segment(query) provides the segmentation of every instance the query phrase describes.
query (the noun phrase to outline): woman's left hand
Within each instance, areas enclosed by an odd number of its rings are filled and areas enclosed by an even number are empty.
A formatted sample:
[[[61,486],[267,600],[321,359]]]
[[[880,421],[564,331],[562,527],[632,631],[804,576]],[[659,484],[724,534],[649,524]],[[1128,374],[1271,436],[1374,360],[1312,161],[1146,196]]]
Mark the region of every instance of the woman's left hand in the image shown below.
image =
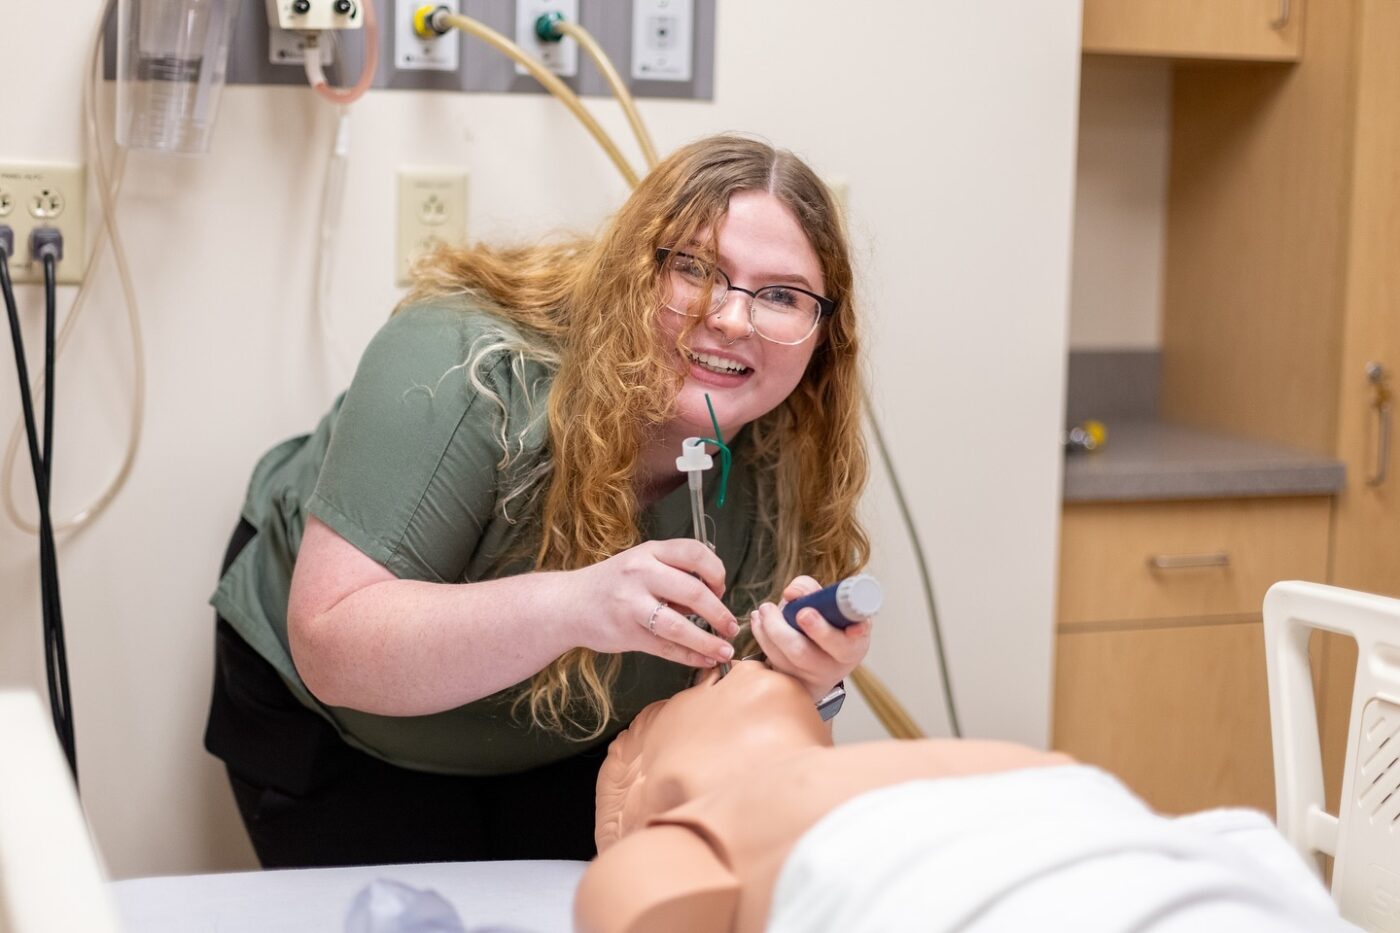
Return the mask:
[[[816,609],[805,608],[795,617],[801,631],[794,630],[786,621],[779,606],[766,601],[751,615],[751,629],[772,668],[795,677],[805,685],[815,702],[824,697],[862,661],[869,648],[871,620],[863,621],[842,629],[828,623]],[[820,584],[809,576],[798,576],[787,586],[782,595],[784,601],[789,602],[821,589]]]

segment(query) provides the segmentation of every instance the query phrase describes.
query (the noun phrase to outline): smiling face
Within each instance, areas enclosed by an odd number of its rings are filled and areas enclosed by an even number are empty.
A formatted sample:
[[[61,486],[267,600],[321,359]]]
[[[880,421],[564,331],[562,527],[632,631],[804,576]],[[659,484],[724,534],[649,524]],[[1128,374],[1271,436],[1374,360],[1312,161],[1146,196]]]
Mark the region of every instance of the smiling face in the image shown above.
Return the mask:
[[[687,337],[688,352],[677,351],[676,365],[685,373],[672,425],[680,436],[708,436],[713,432],[704,396],[708,393],[726,438],[782,403],[800,382],[821,338],[822,326],[804,342],[793,346],[774,343],[753,333],[748,311],[750,295],[731,290],[715,312],[700,320]],[[716,230],[717,264],[734,286],[752,291],[771,285],[793,285],[819,295],[826,295],[821,262],[794,214],[778,198],[761,189],[735,192]],[[659,318],[664,340],[671,347],[693,319],[662,308]],[[676,244],[682,251],[691,244]]]

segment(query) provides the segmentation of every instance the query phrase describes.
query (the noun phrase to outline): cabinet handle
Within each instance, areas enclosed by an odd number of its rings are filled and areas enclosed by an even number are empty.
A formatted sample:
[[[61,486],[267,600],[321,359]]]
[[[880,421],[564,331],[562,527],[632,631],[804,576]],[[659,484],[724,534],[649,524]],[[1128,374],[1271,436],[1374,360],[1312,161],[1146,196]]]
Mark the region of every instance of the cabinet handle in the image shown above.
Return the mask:
[[[1270,22],[1270,26],[1276,30],[1281,30],[1287,25],[1291,17],[1291,0],[1280,0],[1278,17]]]
[[[1147,563],[1153,570],[1167,570],[1214,567],[1229,567],[1230,561],[1228,553],[1223,551],[1208,554],[1190,555],[1156,555],[1149,557]]]
[[[1367,479],[1367,485],[1374,487],[1382,485],[1387,480],[1391,425],[1392,396],[1386,381],[1388,375],[1383,365],[1378,362],[1371,362],[1366,365],[1366,375],[1373,388],[1374,395],[1371,407],[1376,412],[1377,423],[1376,463],[1374,472]]]

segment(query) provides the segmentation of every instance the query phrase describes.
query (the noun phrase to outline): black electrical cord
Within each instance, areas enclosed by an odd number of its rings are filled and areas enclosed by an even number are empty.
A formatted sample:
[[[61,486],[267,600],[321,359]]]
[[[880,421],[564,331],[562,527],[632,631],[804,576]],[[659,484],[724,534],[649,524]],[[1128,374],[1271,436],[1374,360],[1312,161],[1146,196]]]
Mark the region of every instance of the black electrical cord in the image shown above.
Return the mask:
[[[58,584],[56,552],[49,510],[49,493],[52,459],[53,361],[55,349],[56,277],[53,256],[45,256],[46,336],[45,355],[47,371],[45,398],[46,402],[44,430],[45,448],[41,452],[23,340],[6,250],[0,248],[0,290],[3,294],[14,350],[24,420],[39,509],[40,536],[41,608],[43,621],[44,653],[50,703],[55,728],[76,785],[77,779],[76,751]]]
[[[47,558],[47,574],[51,620],[50,629],[52,669],[56,674],[65,728],[62,740],[75,783],[77,779],[76,748],[66,646],[60,596],[56,550],[51,517],[51,502],[56,373],[57,297],[56,257],[52,251],[45,251],[43,258],[45,305],[45,385],[43,457],[44,479],[41,508],[41,552]],[[41,564],[41,576],[45,570]]]

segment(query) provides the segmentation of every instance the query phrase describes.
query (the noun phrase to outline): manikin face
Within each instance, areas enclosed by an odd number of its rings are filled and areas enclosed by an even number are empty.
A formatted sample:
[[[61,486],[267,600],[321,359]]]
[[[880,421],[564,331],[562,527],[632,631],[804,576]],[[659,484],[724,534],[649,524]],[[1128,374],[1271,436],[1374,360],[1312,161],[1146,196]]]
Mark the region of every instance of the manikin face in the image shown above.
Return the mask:
[[[725,437],[780,405],[799,383],[822,336],[824,324],[802,343],[790,346],[771,342],[752,332],[748,312],[750,296],[732,290],[717,311],[702,319],[689,336],[690,355],[678,354],[677,365],[687,374],[677,399],[675,426],[686,436],[710,436],[713,430],[705,401],[708,392]],[[734,194],[717,230],[718,266],[735,286],[753,291],[769,285],[792,285],[826,297],[823,273],[818,257],[795,216],[781,201],[766,191],[748,190]],[[670,348],[690,319],[663,308],[660,313],[661,328]],[[742,372],[716,372],[714,366],[696,360],[694,353],[744,367]],[[693,244],[674,244],[680,252]]]
[[[831,740],[806,690],[791,676],[771,670],[759,661],[735,663],[729,675],[719,680],[713,672],[699,684],[646,708],[613,742],[598,779],[597,820],[599,849],[644,826],[647,819],[709,792],[743,782],[766,762],[785,757],[798,749],[830,744]]]

